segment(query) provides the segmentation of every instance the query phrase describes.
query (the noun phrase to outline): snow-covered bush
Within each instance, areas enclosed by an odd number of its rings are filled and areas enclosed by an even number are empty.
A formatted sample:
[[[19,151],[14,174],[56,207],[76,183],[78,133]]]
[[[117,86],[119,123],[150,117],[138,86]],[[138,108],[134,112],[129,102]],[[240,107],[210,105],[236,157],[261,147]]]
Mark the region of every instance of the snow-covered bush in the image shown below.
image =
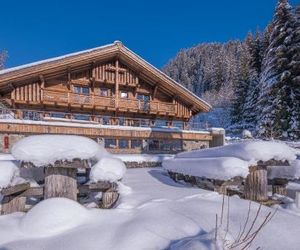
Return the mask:
[[[252,134],[249,130],[245,129],[242,131],[242,138],[245,139],[249,139],[253,138]]]

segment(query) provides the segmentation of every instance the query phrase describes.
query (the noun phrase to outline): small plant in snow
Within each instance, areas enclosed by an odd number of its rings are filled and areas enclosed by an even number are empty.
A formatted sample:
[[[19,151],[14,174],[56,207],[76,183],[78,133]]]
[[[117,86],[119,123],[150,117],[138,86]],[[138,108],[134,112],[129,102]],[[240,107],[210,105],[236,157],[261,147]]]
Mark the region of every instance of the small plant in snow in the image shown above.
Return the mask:
[[[222,245],[223,249],[240,250],[249,249],[255,240],[255,239],[262,229],[264,227],[269,223],[276,213],[278,211],[270,212],[265,215],[261,215],[261,209],[262,205],[260,204],[258,208],[254,217],[250,218],[251,205],[252,204],[250,200],[247,213],[244,223],[240,227],[238,234],[234,236],[230,231],[230,226],[229,222],[230,214],[230,198],[228,195],[227,203],[227,207],[225,210],[225,195],[223,195],[222,207],[220,216],[216,215],[215,238],[215,242]],[[259,249],[260,247],[256,248]]]

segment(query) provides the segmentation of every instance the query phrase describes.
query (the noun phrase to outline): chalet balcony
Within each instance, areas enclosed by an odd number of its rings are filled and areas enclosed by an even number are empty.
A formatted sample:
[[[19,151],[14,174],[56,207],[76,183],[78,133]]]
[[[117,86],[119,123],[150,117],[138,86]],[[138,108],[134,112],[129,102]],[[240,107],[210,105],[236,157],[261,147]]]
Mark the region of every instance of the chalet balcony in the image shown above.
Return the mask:
[[[39,101],[30,101],[31,104],[40,104],[40,103],[59,106],[78,106],[89,109],[108,110],[117,110],[127,112],[135,112],[142,113],[159,114],[171,116],[175,116],[176,114],[175,104],[171,103],[161,102],[157,102],[151,101],[147,102],[140,100],[125,99],[121,98],[117,100],[115,97],[110,97],[78,94],[47,90],[43,90]],[[15,99],[14,102],[17,103],[24,103],[23,99]]]

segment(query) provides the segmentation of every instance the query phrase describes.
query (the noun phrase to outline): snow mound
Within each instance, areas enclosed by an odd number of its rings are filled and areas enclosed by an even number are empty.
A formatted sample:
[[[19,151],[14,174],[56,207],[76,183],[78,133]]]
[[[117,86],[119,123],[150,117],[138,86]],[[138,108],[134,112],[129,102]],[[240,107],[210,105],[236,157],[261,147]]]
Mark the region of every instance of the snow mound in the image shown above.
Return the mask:
[[[26,162],[30,162],[38,167],[55,163],[58,160],[68,160],[70,161],[74,159],[95,159],[97,160],[104,156],[109,154],[104,148],[104,147],[92,140],[86,137],[66,135],[37,135],[24,138],[15,144],[12,149],[12,154],[15,159]]]
[[[65,198],[53,198],[42,201],[36,205],[26,214],[22,218],[20,222],[20,229],[24,234],[29,235],[33,237],[43,237],[52,235],[60,233],[78,226],[84,223],[89,217],[88,210],[75,201]]]
[[[280,178],[291,179],[295,179],[300,178],[300,161],[298,160],[296,160],[292,162],[290,166],[272,166],[268,167],[268,179]]]
[[[163,161],[163,166],[166,170],[187,175],[210,178],[208,179],[228,180],[234,177],[238,176],[242,177],[246,177],[248,173],[248,162],[234,157],[222,157],[218,158],[188,158],[190,159],[180,158]]]
[[[290,162],[296,160],[296,153],[294,149],[283,143],[264,141],[250,141],[252,142],[247,142],[232,144],[220,147],[198,150],[187,152],[180,153],[174,158],[188,158],[227,157],[235,157],[248,162],[255,163],[258,161],[267,161],[272,159],[285,161],[286,160]]]
[[[119,180],[122,179],[126,171],[126,167],[122,160],[115,158],[109,157],[105,157],[101,159],[92,167],[90,174],[90,177],[91,181],[95,182],[100,181],[107,181],[114,182]]]
[[[20,172],[19,168],[18,167],[14,162],[10,161],[0,161],[0,189],[3,188],[5,188],[14,184],[17,184],[16,180],[20,178],[19,176]]]

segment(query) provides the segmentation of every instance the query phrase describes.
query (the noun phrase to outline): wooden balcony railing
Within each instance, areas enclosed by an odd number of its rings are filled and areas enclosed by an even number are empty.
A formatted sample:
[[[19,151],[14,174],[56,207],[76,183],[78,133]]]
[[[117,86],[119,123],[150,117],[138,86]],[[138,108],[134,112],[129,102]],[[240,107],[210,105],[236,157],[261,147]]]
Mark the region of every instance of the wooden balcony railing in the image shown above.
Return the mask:
[[[175,114],[175,104],[171,103],[157,102],[153,102],[151,101],[147,102],[140,100],[124,99],[120,98],[116,107],[115,97],[103,97],[91,95],[86,95],[70,93],[61,92],[49,90],[44,90],[43,97],[42,101],[49,102],[64,103],[73,104],[88,105],[113,108],[128,109],[134,111],[140,111],[158,113],[164,113]]]

